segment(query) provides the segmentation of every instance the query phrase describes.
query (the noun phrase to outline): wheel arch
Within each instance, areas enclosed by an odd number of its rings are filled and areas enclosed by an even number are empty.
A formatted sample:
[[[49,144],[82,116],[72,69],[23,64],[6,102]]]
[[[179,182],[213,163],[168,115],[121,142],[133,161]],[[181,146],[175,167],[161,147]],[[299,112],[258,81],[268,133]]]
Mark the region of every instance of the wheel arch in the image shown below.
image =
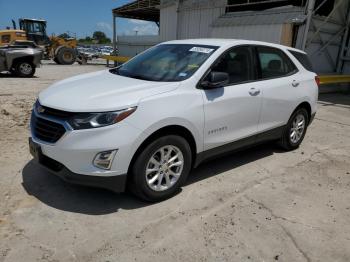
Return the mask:
[[[310,103],[306,101],[302,102],[295,108],[295,109],[292,113],[291,115],[293,115],[295,111],[296,111],[301,108],[305,108],[307,110],[308,116],[308,120],[309,124],[310,122],[312,111]]]
[[[34,62],[33,64],[34,58],[35,57],[28,55],[28,56],[24,56],[18,57],[13,59],[11,66],[11,68],[14,68],[18,62],[24,61],[32,63],[35,68]]]
[[[155,131],[144,139],[143,141],[137,149],[132,158],[129,165],[128,169],[128,173],[130,173],[130,170],[135,162],[137,157],[144,149],[147,146],[157,138],[167,135],[177,135],[182,137],[188,142],[191,149],[192,161],[192,166],[195,162],[195,160],[197,152],[197,148],[196,141],[193,134],[192,133],[189,129],[181,125],[167,125]]]

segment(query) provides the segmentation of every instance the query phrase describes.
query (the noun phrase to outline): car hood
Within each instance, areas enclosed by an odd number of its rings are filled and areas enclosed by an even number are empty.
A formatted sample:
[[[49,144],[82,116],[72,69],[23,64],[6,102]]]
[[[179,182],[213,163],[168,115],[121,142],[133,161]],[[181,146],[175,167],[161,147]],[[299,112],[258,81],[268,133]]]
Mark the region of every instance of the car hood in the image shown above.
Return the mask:
[[[121,76],[110,73],[109,70],[95,72],[76,76],[57,82],[39,94],[39,101],[44,106],[66,111],[75,112],[98,112],[118,110],[132,106],[136,106],[141,99],[147,97],[174,90],[179,86],[179,83],[171,82],[157,82],[135,79]]]

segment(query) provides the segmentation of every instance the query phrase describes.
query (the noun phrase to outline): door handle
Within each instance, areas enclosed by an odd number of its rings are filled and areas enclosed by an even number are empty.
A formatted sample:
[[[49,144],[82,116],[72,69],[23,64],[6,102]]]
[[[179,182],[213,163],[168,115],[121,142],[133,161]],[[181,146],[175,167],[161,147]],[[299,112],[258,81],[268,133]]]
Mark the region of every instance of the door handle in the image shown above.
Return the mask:
[[[260,90],[258,89],[252,88],[249,90],[249,94],[252,96],[256,96],[260,94]]]
[[[293,79],[292,86],[295,87],[299,86],[299,81],[298,83],[295,79],[294,81]]]

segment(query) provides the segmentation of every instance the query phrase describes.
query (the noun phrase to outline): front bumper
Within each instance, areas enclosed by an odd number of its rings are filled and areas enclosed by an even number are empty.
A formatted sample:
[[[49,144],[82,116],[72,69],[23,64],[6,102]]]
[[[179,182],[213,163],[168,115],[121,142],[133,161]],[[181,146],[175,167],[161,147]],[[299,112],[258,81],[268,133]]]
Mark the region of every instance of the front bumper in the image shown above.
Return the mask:
[[[83,175],[100,176],[114,176],[127,174],[131,160],[137,149],[147,135],[147,134],[129,124],[126,120],[117,124],[98,128],[78,130],[74,130],[68,126],[66,121],[52,117],[38,114],[34,109],[30,125],[32,141],[40,145],[42,154],[62,164],[68,169],[74,173]],[[57,141],[43,141],[40,137],[36,135],[34,121],[38,118],[64,126],[65,132]],[[111,150],[118,150],[108,171],[95,166],[93,162],[97,154]],[[44,130],[44,135],[48,134]]]
[[[87,186],[96,187],[102,188],[110,190],[114,192],[124,192],[126,184],[127,176],[126,174],[111,176],[101,176],[83,175],[75,173],[71,171],[61,163],[47,156],[42,153],[41,146],[33,141],[32,138],[29,138],[29,146],[30,152],[34,158],[35,161],[49,171],[59,177],[63,180],[70,183],[75,184]]]

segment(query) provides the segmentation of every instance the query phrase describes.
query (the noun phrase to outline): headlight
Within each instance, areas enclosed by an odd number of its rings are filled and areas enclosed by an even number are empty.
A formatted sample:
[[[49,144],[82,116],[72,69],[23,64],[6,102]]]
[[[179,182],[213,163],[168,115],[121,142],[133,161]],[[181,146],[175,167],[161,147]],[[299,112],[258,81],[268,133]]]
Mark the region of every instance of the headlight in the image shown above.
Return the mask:
[[[111,125],[119,122],[126,118],[130,115],[135,111],[137,107],[132,107],[126,109],[112,112],[92,113],[80,113],[74,116],[69,120],[69,124],[75,129],[85,129],[96,128]]]

